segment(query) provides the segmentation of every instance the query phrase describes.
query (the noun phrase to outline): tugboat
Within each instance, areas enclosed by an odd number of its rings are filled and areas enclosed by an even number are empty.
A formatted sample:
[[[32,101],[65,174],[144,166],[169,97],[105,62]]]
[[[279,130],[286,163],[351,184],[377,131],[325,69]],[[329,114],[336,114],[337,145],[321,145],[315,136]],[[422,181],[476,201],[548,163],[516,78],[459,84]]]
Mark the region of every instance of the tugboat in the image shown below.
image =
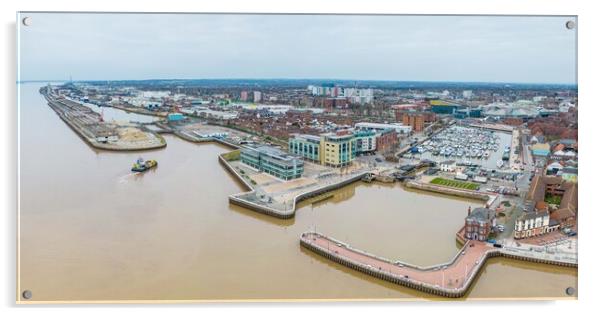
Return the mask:
[[[157,166],[157,161],[153,160],[148,160],[144,161],[142,158],[138,158],[138,159],[134,164],[131,169],[131,171],[136,172],[144,172],[148,170]]]

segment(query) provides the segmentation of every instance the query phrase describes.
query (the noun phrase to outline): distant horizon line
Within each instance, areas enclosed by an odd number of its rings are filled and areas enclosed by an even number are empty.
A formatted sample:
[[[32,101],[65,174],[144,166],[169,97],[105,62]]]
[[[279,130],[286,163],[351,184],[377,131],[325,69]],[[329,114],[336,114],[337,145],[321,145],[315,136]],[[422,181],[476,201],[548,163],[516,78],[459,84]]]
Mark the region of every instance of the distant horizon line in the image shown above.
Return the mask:
[[[41,82],[93,82],[110,81],[114,82],[125,81],[183,81],[206,80],[206,81],[215,80],[234,81],[241,80],[252,81],[279,80],[302,81],[347,81],[370,82],[388,82],[421,83],[453,83],[476,84],[496,84],[533,85],[560,85],[573,86],[577,87],[579,83],[545,82],[523,82],[501,81],[476,81],[430,80],[403,80],[381,79],[354,79],[332,78],[288,78],[284,77],[262,78],[246,78],[242,77],[240,78],[159,78],[137,79],[84,79],[80,80],[60,79],[44,79],[22,80],[17,80],[16,83]]]

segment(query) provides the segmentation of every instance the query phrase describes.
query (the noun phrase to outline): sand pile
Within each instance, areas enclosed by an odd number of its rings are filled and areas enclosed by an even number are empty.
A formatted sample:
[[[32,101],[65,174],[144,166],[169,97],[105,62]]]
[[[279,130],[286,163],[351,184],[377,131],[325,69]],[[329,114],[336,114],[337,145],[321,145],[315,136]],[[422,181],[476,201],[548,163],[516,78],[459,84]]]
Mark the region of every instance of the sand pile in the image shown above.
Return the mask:
[[[137,128],[129,127],[125,128],[119,129],[119,136],[121,140],[126,141],[142,141],[148,139],[148,137],[146,133]]]

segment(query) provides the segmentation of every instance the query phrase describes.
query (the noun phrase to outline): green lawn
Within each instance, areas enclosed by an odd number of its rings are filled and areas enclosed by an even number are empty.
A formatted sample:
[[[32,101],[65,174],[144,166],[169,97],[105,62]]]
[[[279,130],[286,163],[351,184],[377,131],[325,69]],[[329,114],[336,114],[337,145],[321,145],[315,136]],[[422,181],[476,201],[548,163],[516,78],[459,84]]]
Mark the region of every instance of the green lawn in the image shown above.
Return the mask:
[[[230,161],[239,160],[240,158],[240,150],[236,150],[229,152],[222,155],[225,160]]]
[[[430,183],[438,185],[446,186],[454,188],[470,190],[477,190],[479,187],[479,185],[475,183],[462,181],[447,179],[441,178],[437,178],[433,179]]]
[[[545,202],[549,204],[560,205],[562,198],[561,196],[556,196],[548,194],[546,194],[544,200]]]

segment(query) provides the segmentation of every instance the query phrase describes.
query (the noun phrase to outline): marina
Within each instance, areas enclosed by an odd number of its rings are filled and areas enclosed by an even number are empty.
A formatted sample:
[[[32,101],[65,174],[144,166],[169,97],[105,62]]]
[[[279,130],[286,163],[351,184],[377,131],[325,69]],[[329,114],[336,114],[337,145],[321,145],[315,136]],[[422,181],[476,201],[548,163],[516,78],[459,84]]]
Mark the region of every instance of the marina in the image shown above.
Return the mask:
[[[441,12],[400,12],[412,7],[389,8],[377,2],[326,6],[305,3],[287,13],[270,3],[247,4],[249,12],[193,10],[167,11],[142,9],[85,11],[64,9],[53,2],[50,10],[18,11],[8,25],[12,51],[9,72],[15,74],[16,94],[7,116],[14,128],[12,168],[17,185],[9,186],[17,220],[5,222],[16,227],[12,266],[16,271],[10,308],[58,305],[151,304],[155,305],[276,303],[417,305],[417,301],[446,301],[463,310],[479,304],[486,314],[515,313],[492,305],[464,301],[514,301],[518,313],[549,313],[550,308],[536,305],[527,308],[521,301],[565,301],[571,305],[588,299],[590,286],[578,278],[588,273],[587,258],[577,257],[587,249],[588,230],[579,217],[579,203],[588,215],[588,205],[579,199],[579,176],[582,200],[589,195],[587,159],[587,138],[580,132],[579,101],[589,100],[579,86],[577,52],[583,52],[577,40],[580,11],[563,15],[562,8],[547,8],[537,15],[520,13],[498,14],[474,5],[464,14],[460,5],[436,6]]]
[[[422,160],[426,159],[439,162],[451,160],[461,164],[476,166],[491,169],[502,169],[508,167],[509,154],[511,143],[511,135],[508,133],[480,128],[459,126],[452,126],[437,134],[428,140],[419,145],[414,146],[403,157],[408,158]]]

